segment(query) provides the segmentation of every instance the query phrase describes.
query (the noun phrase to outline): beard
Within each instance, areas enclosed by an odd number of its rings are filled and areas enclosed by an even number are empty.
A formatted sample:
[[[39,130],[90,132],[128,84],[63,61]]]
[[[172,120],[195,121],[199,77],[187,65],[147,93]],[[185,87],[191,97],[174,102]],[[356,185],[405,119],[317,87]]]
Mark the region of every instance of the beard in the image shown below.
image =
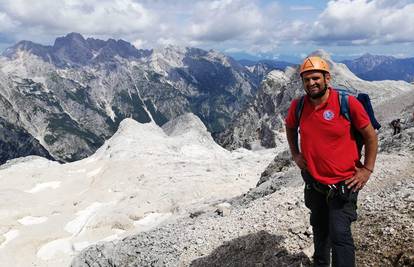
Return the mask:
[[[306,91],[307,95],[312,99],[318,99],[325,95],[325,94],[327,90],[327,85],[325,85],[323,89],[323,90],[320,91],[314,94],[313,94],[310,92]]]

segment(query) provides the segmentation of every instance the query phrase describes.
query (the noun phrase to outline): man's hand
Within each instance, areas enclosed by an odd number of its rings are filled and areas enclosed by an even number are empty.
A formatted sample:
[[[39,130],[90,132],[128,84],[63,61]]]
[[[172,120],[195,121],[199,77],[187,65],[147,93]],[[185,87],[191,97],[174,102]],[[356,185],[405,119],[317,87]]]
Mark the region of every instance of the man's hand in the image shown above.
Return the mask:
[[[306,161],[301,153],[300,153],[293,155],[293,159],[298,167],[302,170],[307,168],[307,164]]]
[[[368,170],[364,168],[361,168],[355,167],[356,173],[355,171],[355,175],[351,178],[345,181],[345,183],[350,190],[352,187],[352,191],[355,192],[362,189],[364,187],[368,180],[370,176],[371,172]]]

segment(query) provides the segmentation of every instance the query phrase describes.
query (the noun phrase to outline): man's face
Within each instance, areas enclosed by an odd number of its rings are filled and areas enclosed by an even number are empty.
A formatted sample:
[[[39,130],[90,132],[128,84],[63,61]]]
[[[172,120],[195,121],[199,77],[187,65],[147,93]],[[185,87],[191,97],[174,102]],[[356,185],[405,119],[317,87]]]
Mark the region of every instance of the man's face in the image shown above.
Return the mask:
[[[326,92],[327,88],[327,84],[330,78],[329,74],[327,72],[324,77],[323,73],[319,71],[307,71],[302,74],[302,81],[307,95],[313,99],[317,99],[322,97]]]

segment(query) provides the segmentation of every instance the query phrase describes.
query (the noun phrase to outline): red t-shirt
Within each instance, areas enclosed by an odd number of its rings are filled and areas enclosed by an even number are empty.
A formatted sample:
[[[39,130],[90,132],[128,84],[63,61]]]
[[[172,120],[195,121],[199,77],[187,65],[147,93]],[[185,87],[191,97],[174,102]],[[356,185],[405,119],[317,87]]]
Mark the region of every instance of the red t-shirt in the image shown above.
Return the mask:
[[[300,121],[300,149],[303,156],[307,163],[307,168],[310,174],[318,181],[325,184],[334,184],[352,177],[355,172],[355,166],[361,166],[359,159],[357,147],[355,140],[351,132],[351,123],[344,116],[340,115],[340,106],[338,96],[338,92],[330,88],[330,94],[327,101],[315,110],[307,95],[305,97],[304,104]],[[349,96],[349,105],[350,113],[354,127],[358,129],[362,129],[369,125],[370,121],[368,116],[361,103],[355,97]],[[296,117],[295,112],[299,98],[292,101],[285,123],[288,128],[296,128]]]

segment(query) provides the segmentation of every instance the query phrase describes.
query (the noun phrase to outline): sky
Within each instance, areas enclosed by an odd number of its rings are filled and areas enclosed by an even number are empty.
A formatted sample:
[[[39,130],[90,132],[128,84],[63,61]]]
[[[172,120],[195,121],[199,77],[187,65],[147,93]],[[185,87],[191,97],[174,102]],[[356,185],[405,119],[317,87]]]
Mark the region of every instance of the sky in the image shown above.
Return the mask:
[[[302,58],[316,49],[324,49],[335,59],[355,58],[365,53],[402,57],[414,57],[414,0],[339,0],[335,1],[313,0],[292,0],[288,1],[272,0],[36,0],[0,0],[0,47],[1,51],[21,40],[27,40],[47,45],[53,45],[55,39],[71,32],[81,33],[85,37],[122,39],[130,42],[138,48],[154,48],[168,45],[189,46],[207,49],[215,49],[238,58],[263,58],[279,60],[293,60]]]

